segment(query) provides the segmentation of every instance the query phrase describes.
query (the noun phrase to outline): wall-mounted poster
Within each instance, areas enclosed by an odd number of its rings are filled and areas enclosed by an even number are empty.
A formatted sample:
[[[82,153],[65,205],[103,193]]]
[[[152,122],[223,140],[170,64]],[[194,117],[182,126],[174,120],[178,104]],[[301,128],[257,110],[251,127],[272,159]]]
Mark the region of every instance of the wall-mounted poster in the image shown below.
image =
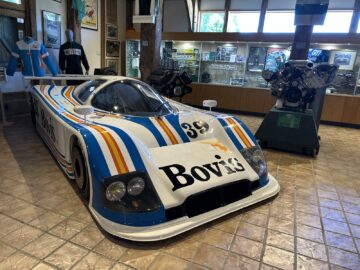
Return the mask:
[[[265,64],[265,60],[267,51],[267,48],[265,47],[250,47],[249,51],[249,55],[248,59],[247,66],[248,71],[252,71],[261,72],[264,68]]]
[[[353,68],[356,57],[356,51],[332,51],[330,55],[330,59],[329,62],[330,64],[334,64],[339,66],[339,69],[348,70],[352,70]]]
[[[61,38],[61,18],[59,14],[57,14],[50,12],[46,11],[42,11],[43,27],[43,42],[46,47],[51,48],[58,49],[60,48]]]
[[[105,66],[108,67],[109,67],[115,70],[118,75],[118,73],[119,59],[115,58],[116,59],[111,59],[107,58],[105,62]]]
[[[86,13],[81,22],[81,27],[90,29],[94,30],[98,30],[98,0],[85,0],[85,11]]]
[[[119,57],[120,43],[119,41],[107,40],[106,43],[106,57]]]
[[[312,61],[314,63],[327,63],[329,60],[330,55],[330,51],[329,50],[325,50],[313,48],[310,48],[308,54],[308,60]]]
[[[216,50],[216,61],[222,61],[231,62],[235,62],[236,59],[237,47],[222,46],[218,46]]]
[[[290,55],[290,51],[288,49],[282,48],[268,48],[267,53],[265,65],[265,70],[277,71],[283,69]]]
[[[115,25],[111,24],[107,24],[106,27],[107,38],[112,39],[113,39],[117,40],[118,38],[118,27]]]

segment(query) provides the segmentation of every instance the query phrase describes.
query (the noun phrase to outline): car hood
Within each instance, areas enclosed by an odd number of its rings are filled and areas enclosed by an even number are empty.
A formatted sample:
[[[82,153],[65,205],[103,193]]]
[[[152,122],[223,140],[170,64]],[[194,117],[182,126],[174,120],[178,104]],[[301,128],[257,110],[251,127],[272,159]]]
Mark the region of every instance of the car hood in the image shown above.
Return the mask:
[[[165,208],[169,208],[181,204],[189,196],[203,191],[213,187],[244,179],[252,181],[257,180],[258,176],[245,160],[237,148],[226,133],[218,118],[208,113],[197,110],[182,109],[178,113],[160,117],[134,117],[96,114],[90,117],[92,121],[106,127],[110,130],[119,129],[126,132],[134,142],[152,182]],[[195,122],[203,124],[206,128],[196,128]],[[135,170],[135,166],[129,166],[130,170]]]

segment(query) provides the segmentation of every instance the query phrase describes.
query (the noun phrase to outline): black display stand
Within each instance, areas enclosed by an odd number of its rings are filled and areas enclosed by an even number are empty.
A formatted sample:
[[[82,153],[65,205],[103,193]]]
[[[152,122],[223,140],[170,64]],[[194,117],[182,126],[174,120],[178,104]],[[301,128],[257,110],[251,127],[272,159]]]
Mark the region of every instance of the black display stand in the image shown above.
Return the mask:
[[[320,146],[319,142],[319,138],[317,134],[317,125],[314,118],[313,111],[310,109],[304,112],[277,110],[279,109],[272,108],[266,116],[256,133],[255,136],[259,142],[260,146],[265,148],[267,147],[309,155],[314,157],[318,154]]]

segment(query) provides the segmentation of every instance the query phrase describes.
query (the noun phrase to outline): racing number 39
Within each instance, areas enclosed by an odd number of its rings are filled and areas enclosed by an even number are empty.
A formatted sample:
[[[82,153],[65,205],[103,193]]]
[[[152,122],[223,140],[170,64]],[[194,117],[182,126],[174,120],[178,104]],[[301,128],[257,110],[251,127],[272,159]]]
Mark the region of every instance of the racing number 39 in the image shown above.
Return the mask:
[[[186,134],[191,138],[194,139],[198,137],[198,133],[203,134],[204,134],[209,130],[209,126],[206,122],[202,121],[196,121],[191,124],[187,123],[183,123],[182,122],[181,127],[186,130]]]

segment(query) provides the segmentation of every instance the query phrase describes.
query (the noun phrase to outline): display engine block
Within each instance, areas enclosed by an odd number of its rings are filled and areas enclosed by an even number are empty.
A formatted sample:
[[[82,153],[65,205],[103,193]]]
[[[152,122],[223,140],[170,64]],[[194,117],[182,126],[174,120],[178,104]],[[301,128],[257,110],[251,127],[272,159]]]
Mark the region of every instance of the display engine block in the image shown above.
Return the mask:
[[[301,111],[305,111],[314,100],[317,91],[327,86],[332,82],[336,75],[337,67],[336,65],[324,64],[315,65],[311,62],[303,60],[291,60],[285,64],[285,68],[280,71],[263,70],[262,77],[271,84],[271,95],[277,98],[275,106],[278,109]]]

